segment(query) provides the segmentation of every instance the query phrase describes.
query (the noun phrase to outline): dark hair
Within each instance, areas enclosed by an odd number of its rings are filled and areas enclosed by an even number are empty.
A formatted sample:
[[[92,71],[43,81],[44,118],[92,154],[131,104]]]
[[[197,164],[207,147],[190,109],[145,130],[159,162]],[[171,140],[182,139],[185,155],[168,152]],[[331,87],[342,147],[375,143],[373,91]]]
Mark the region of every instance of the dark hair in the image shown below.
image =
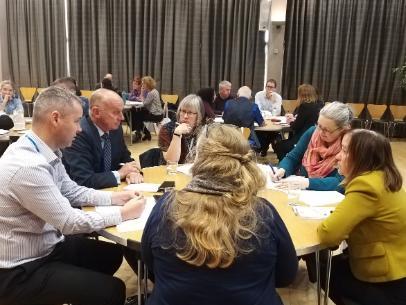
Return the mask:
[[[384,179],[385,187],[388,191],[395,192],[399,191],[402,187],[402,177],[394,162],[391,148],[389,140],[381,134],[370,130],[360,129],[356,129],[351,131],[347,134],[350,138],[348,149],[348,164],[350,164],[349,173],[343,182],[346,184],[357,176],[367,172],[379,170],[384,172]]]
[[[272,79],[268,79],[266,82],[266,84],[270,82],[274,83],[276,89],[277,85],[277,83],[275,79],[271,78]]]
[[[201,88],[197,93],[197,95],[201,98],[203,102],[206,102],[210,104],[210,105],[213,104],[214,97],[215,93],[215,90],[212,88]]]
[[[112,81],[108,78],[104,78],[102,81],[101,87],[106,89],[113,90],[114,92],[113,84],[112,86]]]

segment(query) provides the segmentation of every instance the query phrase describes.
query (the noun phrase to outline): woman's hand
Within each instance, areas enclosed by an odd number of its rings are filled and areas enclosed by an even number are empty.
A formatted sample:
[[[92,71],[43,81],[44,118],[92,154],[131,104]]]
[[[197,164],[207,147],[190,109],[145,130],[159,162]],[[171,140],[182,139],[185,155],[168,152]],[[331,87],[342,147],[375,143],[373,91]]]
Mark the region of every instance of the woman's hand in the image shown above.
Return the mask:
[[[273,182],[276,182],[283,178],[285,174],[285,169],[281,168],[279,168],[274,172],[276,173],[270,173],[270,177]]]
[[[187,134],[191,133],[192,129],[193,128],[189,125],[185,123],[182,123],[176,127],[174,131],[174,133],[181,134],[181,135],[186,134]]]
[[[125,203],[125,205],[121,207],[121,215],[123,220],[127,220],[136,218],[140,217],[145,207],[146,200],[143,196],[139,196],[139,197],[134,198]]]
[[[308,188],[309,186],[309,179],[301,176],[290,176],[286,179],[282,179],[279,183],[277,187],[277,188],[289,190],[296,190],[298,189],[303,190]]]
[[[294,114],[288,113],[284,116],[286,116],[286,119],[287,123],[291,123],[291,122],[295,121],[296,117],[297,116],[292,115]]]

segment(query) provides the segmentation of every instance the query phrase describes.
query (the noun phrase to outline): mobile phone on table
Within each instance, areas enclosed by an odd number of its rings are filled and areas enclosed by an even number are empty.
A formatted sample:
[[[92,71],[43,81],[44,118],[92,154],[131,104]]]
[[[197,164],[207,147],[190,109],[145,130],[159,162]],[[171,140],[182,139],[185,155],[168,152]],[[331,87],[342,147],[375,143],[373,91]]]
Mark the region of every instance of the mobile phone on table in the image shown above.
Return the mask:
[[[158,191],[159,192],[165,192],[166,190],[166,189],[170,188],[174,188],[175,186],[175,181],[165,181],[159,186]]]

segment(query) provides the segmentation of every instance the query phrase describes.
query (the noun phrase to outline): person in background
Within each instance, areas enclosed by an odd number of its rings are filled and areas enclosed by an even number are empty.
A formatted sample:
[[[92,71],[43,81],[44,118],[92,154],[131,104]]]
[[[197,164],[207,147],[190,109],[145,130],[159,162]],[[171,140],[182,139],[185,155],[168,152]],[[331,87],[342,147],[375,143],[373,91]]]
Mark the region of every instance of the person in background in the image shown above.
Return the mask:
[[[90,102],[90,112],[89,116],[83,117],[80,121],[82,131],[77,134],[71,146],[64,149],[64,154],[63,161],[70,177],[79,184],[85,186],[99,189],[118,186],[123,179],[128,183],[138,183],[143,181],[143,177],[140,172],[139,165],[132,159],[129,151],[125,144],[121,122],[123,119],[123,105],[121,97],[113,91],[101,88],[97,90],[91,95]]]
[[[144,122],[158,122],[162,121],[163,117],[163,111],[162,104],[159,92],[156,88],[156,81],[150,76],[146,76],[142,78],[142,82],[141,93],[138,99],[139,101],[143,102],[143,107],[139,109],[132,108],[132,125],[136,132],[135,137],[135,141],[142,139],[142,141],[148,140],[149,142],[151,139],[151,135],[148,129],[144,126]],[[141,138],[141,131],[145,135]]]
[[[238,89],[237,98],[232,100],[228,100],[224,108],[223,119],[225,124],[232,124],[239,127],[243,127],[250,128],[251,132],[249,138],[250,146],[257,150],[260,146],[258,139],[254,130],[254,122],[256,122],[259,126],[263,126],[265,123],[257,104],[253,103],[250,99],[251,99],[251,90],[248,86],[244,86]]]
[[[160,130],[158,142],[159,147],[163,153],[164,161],[170,161],[182,163],[189,161],[191,161],[194,156],[198,132],[199,132],[204,123],[205,113],[203,103],[199,96],[192,94],[190,94],[183,99],[179,104],[176,115],[177,119],[177,123],[172,121],[162,126]]]
[[[258,106],[261,111],[266,111],[270,112],[272,116],[280,116],[281,114],[282,101],[282,97],[276,92],[277,84],[275,79],[269,79],[266,83],[265,89],[256,93],[255,98],[255,102]]]
[[[344,175],[345,199],[339,203],[332,214],[322,222],[318,229],[318,234],[322,243],[328,246],[336,246],[346,239],[348,246],[348,251],[341,255],[333,257],[332,263],[330,287],[330,297],[337,305],[344,305],[344,298],[363,305],[380,305],[385,304],[400,305],[406,304],[406,192],[402,185],[402,177],[394,162],[389,140],[380,134],[369,130],[359,129],[348,132],[342,139],[342,150],[337,156],[339,172]]]
[[[275,181],[279,181],[281,187],[324,191],[331,190],[337,190],[342,191],[340,184],[343,178],[338,172],[336,168],[336,156],[341,150],[341,140],[344,135],[351,127],[351,123],[353,116],[351,109],[345,104],[338,102],[333,102],[323,107],[318,118],[317,126],[310,127],[302,136],[293,150],[287,154],[283,160],[278,164],[279,168],[271,178]],[[282,178],[297,174],[298,176],[287,179],[279,180]]]
[[[95,87],[95,90],[99,89],[103,87],[102,84],[103,79],[109,79],[113,84],[113,75],[111,73],[107,73],[103,78],[101,82],[100,80],[100,83],[97,83]],[[113,86],[112,84],[113,89],[112,90],[117,92],[117,88],[113,87]]]
[[[281,116],[282,98],[276,91],[277,84],[275,79],[269,79],[266,83],[265,89],[256,93],[255,98],[255,102],[259,108],[262,113],[267,112],[272,116]],[[256,131],[260,145],[260,155],[265,157],[271,143],[273,148],[275,144],[278,140],[281,140],[281,136],[279,132],[260,131]]]
[[[215,119],[215,114],[213,109],[214,105],[215,91],[213,88],[201,88],[198,92],[197,94],[202,100],[205,110],[205,123],[211,122]]]
[[[319,113],[324,104],[319,98],[316,89],[311,85],[307,84],[303,84],[298,87],[298,96],[299,106],[295,110],[293,114],[286,113],[287,121],[290,125],[290,131],[289,139],[276,142],[273,146],[279,160],[282,160],[288,152],[292,150],[304,132],[314,125],[318,121]]]
[[[0,83],[0,111],[1,111],[8,115],[13,115],[15,111],[23,111],[23,106],[21,101],[15,91],[15,87],[13,83],[9,80],[5,80]]]
[[[133,101],[138,101],[141,94],[142,81],[141,77],[137,76],[136,75],[133,79],[132,84],[132,89],[128,98],[128,100]]]
[[[224,107],[227,100],[234,99],[234,96],[231,95],[231,91],[232,85],[229,81],[225,80],[224,80],[219,83],[219,91],[215,98],[214,103],[214,111],[216,115],[222,115],[223,111],[224,111]]]
[[[65,303],[123,305],[125,297],[125,284],[113,275],[122,263],[122,248],[115,244],[83,237],[83,233],[89,233],[118,224],[125,220],[139,217],[145,206],[145,199],[139,198],[136,192],[104,192],[79,186],[69,178],[61,161],[61,149],[70,145],[81,128],[79,122],[82,116],[82,107],[79,99],[71,93],[58,87],[48,87],[38,96],[34,105],[33,113],[32,130],[10,146],[0,160],[0,181],[2,188],[0,195],[0,270],[0,304],[61,304]],[[87,212],[77,208],[86,205],[112,206],[110,210]]]
[[[155,280],[154,289],[147,303],[152,305],[164,303],[170,305],[202,304],[221,305],[225,304],[242,305],[250,304],[263,305],[267,304],[281,305],[282,301],[278,295],[275,288],[289,285],[295,278],[298,266],[295,248],[281,217],[271,203],[257,196],[257,192],[265,186],[265,178],[258,167],[252,159],[253,154],[246,140],[238,129],[224,124],[211,124],[203,128],[197,141],[196,158],[192,167],[192,180],[184,189],[165,194],[155,206],[144,228],[141,247],[142,257]]]
[[[76,81],[73,77],[63,77],[65,78],[60,78],[55,80],[51,85],[60,87],[61,88],[65,89],[79,97],[81,101],[83,110],[83,116],[84,116],[88,115],[89,111],[89,102],[87,98],[83,96],[80,96],[80,91],[77,86]]]

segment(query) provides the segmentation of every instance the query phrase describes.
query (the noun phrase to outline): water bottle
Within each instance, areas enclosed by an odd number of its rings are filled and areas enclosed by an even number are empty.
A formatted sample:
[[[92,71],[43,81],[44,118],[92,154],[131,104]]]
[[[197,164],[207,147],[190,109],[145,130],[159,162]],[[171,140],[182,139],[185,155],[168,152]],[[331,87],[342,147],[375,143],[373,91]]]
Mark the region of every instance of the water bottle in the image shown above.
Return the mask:
[[[14,110],[13,115],[14,129],[17,130],[24,130],[25,128],[25,124],[24,111],[22,107]]]

